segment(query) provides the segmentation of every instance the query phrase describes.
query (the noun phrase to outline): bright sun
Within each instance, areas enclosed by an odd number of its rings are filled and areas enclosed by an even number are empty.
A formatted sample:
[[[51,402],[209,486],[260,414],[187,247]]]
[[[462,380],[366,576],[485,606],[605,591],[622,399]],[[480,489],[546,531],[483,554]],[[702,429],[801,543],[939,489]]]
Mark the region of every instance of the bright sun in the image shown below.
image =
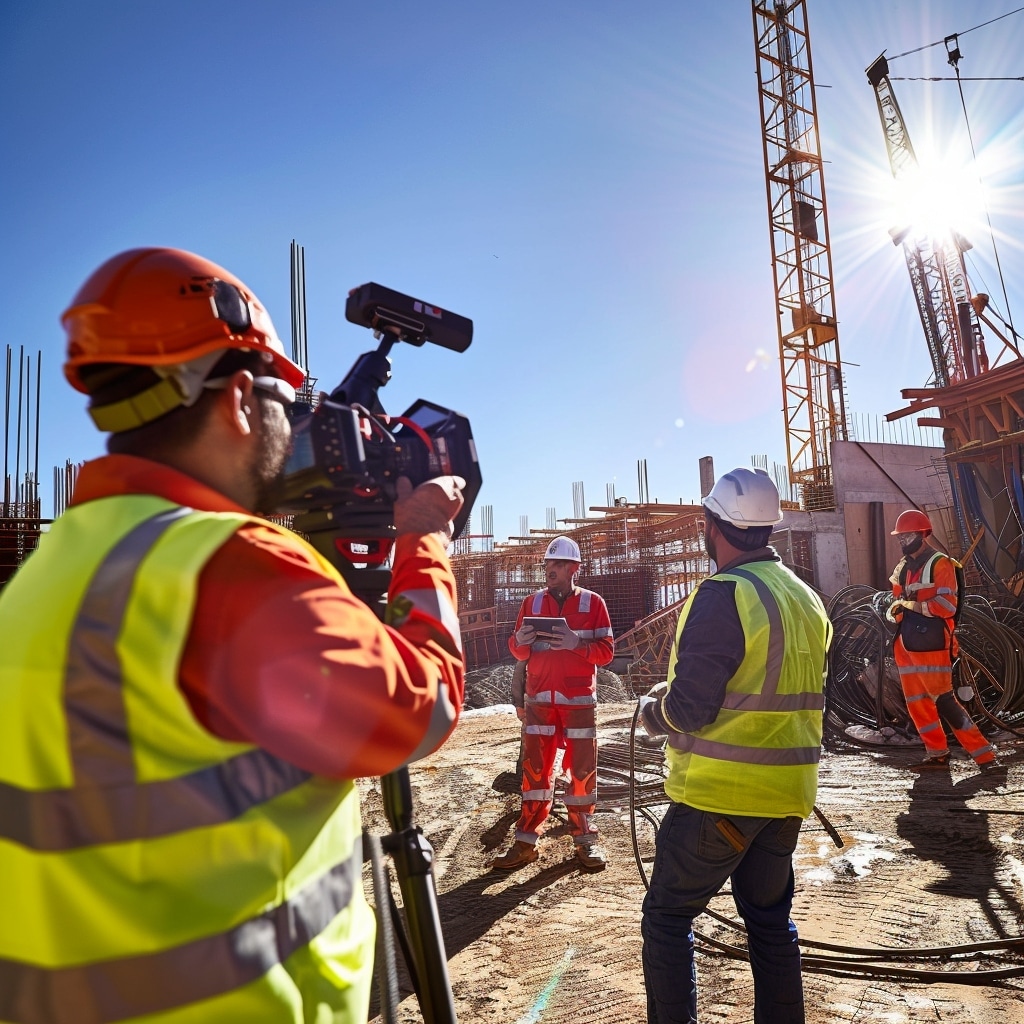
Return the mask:
[[[890,218],[894,233],[908,230],[912,237],[928,236],[933,239],[946,238],[952,229],[969,238],[976,233],[984,212],[983,188],[975,173],[967,169],[931,161],[914,169],[898,180],[891,180],[892,189]]]

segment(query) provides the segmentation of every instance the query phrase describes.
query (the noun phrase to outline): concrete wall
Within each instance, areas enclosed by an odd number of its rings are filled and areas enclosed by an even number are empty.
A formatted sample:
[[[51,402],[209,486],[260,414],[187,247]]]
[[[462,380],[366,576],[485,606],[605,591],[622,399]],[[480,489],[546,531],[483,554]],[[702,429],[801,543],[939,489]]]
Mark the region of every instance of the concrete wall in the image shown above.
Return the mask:
[[[836,442],[831,446],[837,506],[844,516],[849,583],[870,585],[881,589],[888,586],[888,577],[901,555],[896,539],[890,535],[897,517],[905,509],[916,507],[930,514],[937,543],[946,549],[955,538],[947,538],[946,532],[951,520],[946,512],[952,504],[948,475],[941,460],[943,449],[935,447],[861,442]]]
[[[811,537],[811,548],[813,585],[829,598],[848,584],[849,576],[844,518],[841,512],[813,512],[786,510],[783,515],[783,521],[774,531],[771,543],[782,552],[786,561],[791,561],[785,554],[790,547],[788,534],[810,533]]]
[[[947,530],[952,530],[950,483],[940,460],[944,449],[935,447],[859,442],[834,442],[831,449],[837,508],[834,512],[785,511],[782,523],[776,528],[772,542],[784,555],[785,560],[807,569],[814,586],[829,598],[850,584],[864,584],[880,589],[888,588],[888,577],[901,556],[896,539],[890,535],[898,514],[915,506],[930,514],[939,546],[948,549]],[[809,534],[810,565],[804,565]]]
[[[849,503],[884,502],[907,508],[916,506],[926,511],[952,504],[948,478],[944,468],[936,468],[935,460],[940,460],[944,453],[942,448],[934,447],[847,441],[832,443],[832,460],[837,504],[840,508]]]

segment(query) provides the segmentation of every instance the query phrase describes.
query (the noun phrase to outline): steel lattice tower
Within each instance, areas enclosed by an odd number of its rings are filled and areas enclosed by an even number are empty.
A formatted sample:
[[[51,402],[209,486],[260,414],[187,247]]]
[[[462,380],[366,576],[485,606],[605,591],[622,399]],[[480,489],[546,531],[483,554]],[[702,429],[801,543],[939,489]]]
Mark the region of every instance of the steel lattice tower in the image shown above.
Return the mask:
[[[846,439],[846,422],[825,195],[805,0],[770,4],[752,0],[768,211],[775,290],[789,479],[800,487],[802,504],[807,509],[835,508],[830,442]]]

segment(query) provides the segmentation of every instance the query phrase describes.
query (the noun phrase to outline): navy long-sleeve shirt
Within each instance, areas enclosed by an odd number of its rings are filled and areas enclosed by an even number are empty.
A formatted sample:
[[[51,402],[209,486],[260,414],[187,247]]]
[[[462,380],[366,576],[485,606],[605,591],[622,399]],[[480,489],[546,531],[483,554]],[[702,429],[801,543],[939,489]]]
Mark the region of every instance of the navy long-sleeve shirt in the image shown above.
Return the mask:
[[[645,708],[643,714],[648,730],[655,733],[694,732],[715,721],[724,701],[728,682],[734,676],[746,654],[745,638],[735,599],[735,582],[711,577],[701,583],[693,598],[689,614],[678,642],[675,670],[668,695]],[[744,564],[759,561],[781,561],[773,548],[764,547],[739,557],[719,571],[724,572]]]

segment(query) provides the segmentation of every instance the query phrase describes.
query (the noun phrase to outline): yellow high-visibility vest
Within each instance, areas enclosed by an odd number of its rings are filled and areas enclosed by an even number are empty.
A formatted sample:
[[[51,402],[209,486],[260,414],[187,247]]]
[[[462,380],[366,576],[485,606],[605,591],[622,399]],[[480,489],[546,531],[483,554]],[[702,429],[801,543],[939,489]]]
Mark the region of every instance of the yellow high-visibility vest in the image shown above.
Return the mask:
[[[190,625],[200,571],[249,516],[194,511],[153,496],[114,496],[76,505],[61,517],[0,596],[0,872],[6,891],[0,921],[0,1021],[36,1024],[158,1020],[163,1024],[354,1021],[366,1016],[376,925],[363,893],[359,797],[353,783],[310,775],[254,746],[221,740],[199,725],[178,685],[178,667]]]
[[[818,596],[779,562],[755,560],[709,578],[734,581],[736,602],[747,652],[735,674],[727,684],[723,706],[714,722],[692,733],[670,733],[665,792],[674,801],[715,813],[764,817],[809,816],[814,805],[822,732],[824,675],[832,625]],[[674,677],[679,641],[695,597],[695,590],[682,609],[668,671],[669,681]]]

